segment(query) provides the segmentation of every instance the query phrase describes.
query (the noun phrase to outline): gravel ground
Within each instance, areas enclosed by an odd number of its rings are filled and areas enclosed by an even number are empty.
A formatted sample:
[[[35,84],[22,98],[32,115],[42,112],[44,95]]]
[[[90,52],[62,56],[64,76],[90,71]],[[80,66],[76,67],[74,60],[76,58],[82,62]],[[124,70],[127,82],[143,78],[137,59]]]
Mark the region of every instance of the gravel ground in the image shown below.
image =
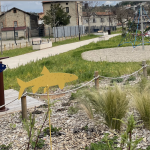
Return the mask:
[[[145,60],[149,60],[150,58],[150,46],[145,46],[143,51],[142,46],[139,46],[134,49],[133,47],[121,47],[111,48],[105,49],[95,50],[84,52],[82,54],[82,58],[85,60],[98,62],[99,61],[117,62],[137,62]]]

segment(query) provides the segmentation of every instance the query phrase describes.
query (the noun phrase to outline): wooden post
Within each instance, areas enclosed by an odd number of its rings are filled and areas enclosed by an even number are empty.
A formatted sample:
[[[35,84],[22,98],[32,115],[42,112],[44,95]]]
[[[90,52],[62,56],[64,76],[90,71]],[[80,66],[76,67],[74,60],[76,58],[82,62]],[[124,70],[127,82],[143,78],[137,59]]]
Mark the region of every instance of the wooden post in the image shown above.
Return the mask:
[[[147,67],[144,67],[143,69],[143,73],[144,77],[148,78],[147,77]],[[146,61],[143,61],[142,64],[144,66],[146,66]]]
[[[6,45],[4,43],[4,50],[6,50]]]
[[[26,46],[27,48],[28,44],[26,41]]]
[[[98,89],[99,89],[99,78],[95,79],[95,88]],[[95,77],[99,76],[98,75],[98,71],[95,71],[94,76]]]
[[[22,96],[21,98],[21,102],[22,112],[22,120],[25,120],[23,119],[27,120],[27,109],[26,96]]]
[[[21,42],[20,44],[20,49],[21,47]]]

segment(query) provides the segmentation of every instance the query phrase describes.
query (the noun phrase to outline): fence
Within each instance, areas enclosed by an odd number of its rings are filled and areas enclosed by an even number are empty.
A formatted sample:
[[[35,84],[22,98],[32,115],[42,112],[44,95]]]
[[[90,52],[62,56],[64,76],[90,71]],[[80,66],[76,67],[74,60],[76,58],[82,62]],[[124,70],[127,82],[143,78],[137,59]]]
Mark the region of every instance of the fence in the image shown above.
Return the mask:
[[[99,79],[100,77],[112,79],[125,78],[129,77],[135,74],[136,74],[143,69],[144,78],[145,77],[147,77],[147,66],[149,65],[146,65],[146,61],[143,61],[143,67],[141,68],[137,71],[129,75],[128,75],[121,77],[114,78],[112,77],[106,77],[98,75],[98,71],[95,71],[94,78],[92,80],[81,86],[72,90],[66,91],[66,92],[51,94],[37,94],[29,93],[27,94],[40,95],[59,95],[64,93],[64,94],[66,93],[75,91],[85,86],[91,82],[95,80],[95,88],[98,89],[99,89]],[[25,119],[26,121],[27,117],[27,109],[26,96],[27,92],[26,92],[22,95],[21,100],[22,115],[22,119]],[[8,103],[1,106],[0,105],[0,109],[1,109],[7,105],[17,100],[19,98],[17,98]],[[22,147],[21,145],[21,148],[26,145],[24,143]]]
[[[109,26],[90,26],[90,33],[94,33],[95,31],[95,29],[103,30],[105,32],[109,30]],[[110,30],[112,31],[116,31],[116,26],[110,26]],[[89,31],[89,27],[87,25],[85,28],[85,33],[88,33]]]

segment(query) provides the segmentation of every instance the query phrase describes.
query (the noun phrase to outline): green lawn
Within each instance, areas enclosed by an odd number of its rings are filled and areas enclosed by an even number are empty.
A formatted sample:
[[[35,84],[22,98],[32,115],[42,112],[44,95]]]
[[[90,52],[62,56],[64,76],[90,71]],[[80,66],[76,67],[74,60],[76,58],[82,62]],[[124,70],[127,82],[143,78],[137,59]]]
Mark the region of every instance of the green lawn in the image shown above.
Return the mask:
[[[117,34],[122,33],[122,27],[118,28],[117,27],[116,31],[111,31],[111,34]]]
[[[3,55],[2,56],[0,52],[0,57],[5,57],[9,56],[7,57],[12,57],[28,53],[36,51],[32,49],[32,46],[29,47],[19,48],[11,50],[3,51]],[[79,41],[79,38],[72,38],[74,39],[69,39],[62,41],[58,42],[54,42],[52,45],[53,47],[61,45],[66,44],[77,42]],[[90,34],[92,35],[88,35],[80,38],[80,41],[91,39],[99,37],[98,35],[94,35]]]
[[[73,84],[80,83],[82,82],[91,80],[93,77],[94,71],[98,71],[100,75],[114,77],[120,76],[124,74],[129,74],[141,68],[141,62],[126,62],[122,63],[118,62],[108,62],[104,61],[100,62],[90,62],[82,59],[80,54],[86,51],[98,49],[107,48],[117,47],[118,44],[122,37],[121,38],[121,35],[116,37],[111,38],[107,41],[102,41],[95,43],[94,42],[71,51],[67,52],[54,56],[49,57],[35,62],[31,62],[24,66],[21,66],[15,69],[7,69],[4,73],[4,86],[5,90],[8,89],[12,88],[18,90],[19,90],[19,86],[17,82],[17,78],[18,78],[26,82],[31,80],[39,76],[41,76],[41,72],[43,68],[43,66],[46,66],[50,72],[60,72],[76,74],[79,78],[78,81],[75,81],[71,83]],[[123,46],[131,46],[131,44],[126,44]],[[41,89],[37,92],[44,92]],[[31,91],[31,88],[28,88],[28,91]]]

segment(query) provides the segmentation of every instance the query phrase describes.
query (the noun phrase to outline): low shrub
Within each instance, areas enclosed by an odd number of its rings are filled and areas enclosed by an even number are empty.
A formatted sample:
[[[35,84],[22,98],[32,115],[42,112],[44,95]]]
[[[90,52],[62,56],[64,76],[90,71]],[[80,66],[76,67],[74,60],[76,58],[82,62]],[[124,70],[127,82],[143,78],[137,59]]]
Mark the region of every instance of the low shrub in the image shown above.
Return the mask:
[[[72,115],[77,113],[79,109],[80,108],[71,106],[70,108],[69,106],[68,113],[70,115]]]
[[[126,80],[129,81],[135,81],[136,79],[136,77],[135,76],[131,76]]]
[[[117,79],[113,79],[109,82],[113,83],[116,82],[116,83],[120,83],[123,82],[123,78],[119,78]]]
[[[11,144],[13,143],[11,143],[6,146],[5,144],[0,145],[0,150],[10,150],[12,146]]]
[[[144,122],[144,126],[149,130],[150,130],[150,95],[149,91],[145,90],[143,91],[141,92],[143,93],[135,92],[133,93],[134,103],[135,101],[134,105],[135,103],[135,108],[136,108],[140,115],[140,117],[143,121]]]
[[[92,91],[86,90],[83,91],[78,94],[78,100],[80,105],[86,112],[89,117],[89,118],[93,119],[93,113],[99,114],[101,116],[104,118],[105,122],[109,128],[113,129],[120,130],[121,124],[121,122],[117,120],[113,120],[113,118],[121,119],[126,116],[125,115],[128,108],[128,100],[126,96],[126,92],[123,91],[117,86],[116,85],[114,89],[109,88],[107,92],[103,94],[101,94],[97,91],[93,89]],[[93,111],[94,108],[94,112]]]

